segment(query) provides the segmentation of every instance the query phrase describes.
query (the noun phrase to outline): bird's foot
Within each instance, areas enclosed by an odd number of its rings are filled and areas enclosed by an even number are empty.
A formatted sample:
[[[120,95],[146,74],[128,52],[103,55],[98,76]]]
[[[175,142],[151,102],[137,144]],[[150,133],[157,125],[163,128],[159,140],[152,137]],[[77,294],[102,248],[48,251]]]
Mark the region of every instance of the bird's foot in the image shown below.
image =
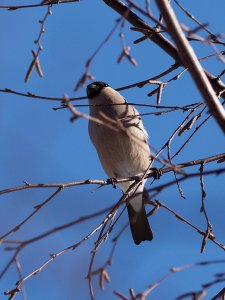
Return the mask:
[[[161,169],[155,168],[151,168],[150,170],[152,171],[154,180],[159,180],[162,174],[162,173]]]
[[[107,181],[107,183],[112,184],[113,188],[117,189],[116,188],[117,179],[114,177],[111,178],[108,178]]]

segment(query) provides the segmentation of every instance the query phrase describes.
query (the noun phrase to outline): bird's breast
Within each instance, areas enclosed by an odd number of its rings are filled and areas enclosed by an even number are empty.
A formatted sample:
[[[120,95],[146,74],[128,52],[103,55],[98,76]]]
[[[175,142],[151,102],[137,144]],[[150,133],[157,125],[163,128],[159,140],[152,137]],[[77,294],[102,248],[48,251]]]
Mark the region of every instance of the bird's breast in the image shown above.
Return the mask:
[[[125,128],[125,130],[120,131],[115,125],[115,130],[106,127],[106,126],[89,121],[89,133],[93,144],[94,144],[103,167],[105,171],[109,177],[116,177],[116,178],[133,176],[138,175],[146,171],[149,165],[150,161],[150,152],[148,144],[144,133],[141,128],[140,128],[134,124]]]

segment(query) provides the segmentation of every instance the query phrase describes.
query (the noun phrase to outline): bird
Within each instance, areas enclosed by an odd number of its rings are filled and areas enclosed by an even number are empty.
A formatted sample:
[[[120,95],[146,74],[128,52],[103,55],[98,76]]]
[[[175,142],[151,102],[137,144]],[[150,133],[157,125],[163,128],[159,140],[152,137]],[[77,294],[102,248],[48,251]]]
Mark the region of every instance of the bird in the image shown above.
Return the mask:
[[[144,128],[141,117],[137,110],[125,100],[122,95],[103,81],[97,81],[89,84],[86,89],[89,106],[89,112],[90,116],[89,120],[88,129],[90,138],[96,150],[103,169],[109,178],[120,179],[135,176],[141,176],[148,170],[151,160],[151,155],[148,140],[148,135]],[[143,179],[134,194],[126,203],[131,231],[134,242],[137,245],[144,241],[151,241],[153,238],[153,234],[149,224],[145,208],[145,204],[146,200],[149,196],[147,191],[144,187],[146,179]],[[130,181],[117,184],[125,194],[134,181]]]

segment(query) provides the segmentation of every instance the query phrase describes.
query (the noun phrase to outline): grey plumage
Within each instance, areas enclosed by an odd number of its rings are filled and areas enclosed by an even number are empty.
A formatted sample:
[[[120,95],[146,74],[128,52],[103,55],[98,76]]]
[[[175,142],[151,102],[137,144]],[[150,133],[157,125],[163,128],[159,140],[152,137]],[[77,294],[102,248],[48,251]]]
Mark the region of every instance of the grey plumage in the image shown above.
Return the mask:
[[[90,106],[90,115],[98,119],[115,127],[116,130],[89,120],[89,134],[92,142],[96,149],[102,165],[107,175],[111,178],[115,178],[119,179],[144,174],[150,163],[150,151],[147,140],[147,134],[145,130],[140,116],[137,110],[132,105],[120,105],[126,103],[125,99],[116,91],[107,84],[100,81],[92,83],[87,86],[87,94]],[[146,180],[143,180],[135,193],[127,204],[128,213],[132,235],[135,243],[138,244],[145,240],[152,240],[153,235],[149,225],[145,210],[143,194],[144,186]],[[118,184],[125,193],[132,182],[126,182]],[[110,120],[119,121],[125,130],[119,130]]]

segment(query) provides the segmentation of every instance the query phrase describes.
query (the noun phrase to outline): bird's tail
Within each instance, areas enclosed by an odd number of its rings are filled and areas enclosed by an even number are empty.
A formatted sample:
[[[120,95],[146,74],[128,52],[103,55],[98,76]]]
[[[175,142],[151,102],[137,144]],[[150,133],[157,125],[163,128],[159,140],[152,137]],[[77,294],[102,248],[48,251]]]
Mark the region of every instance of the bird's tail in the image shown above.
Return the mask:
[[[130,227],[135,244],[139,244],[143,241],[147,240],[151,241],[153,238],[153,234],[149,224],[145,209],[144,202],[145,197],[149,197],[147,191],[144,189],[143,193],[141,193],[138,195],[134,196],[134,197],[128,204],[127,202],[127,207],[130,225]],[[136,204],[139,203],[138,205]]]

